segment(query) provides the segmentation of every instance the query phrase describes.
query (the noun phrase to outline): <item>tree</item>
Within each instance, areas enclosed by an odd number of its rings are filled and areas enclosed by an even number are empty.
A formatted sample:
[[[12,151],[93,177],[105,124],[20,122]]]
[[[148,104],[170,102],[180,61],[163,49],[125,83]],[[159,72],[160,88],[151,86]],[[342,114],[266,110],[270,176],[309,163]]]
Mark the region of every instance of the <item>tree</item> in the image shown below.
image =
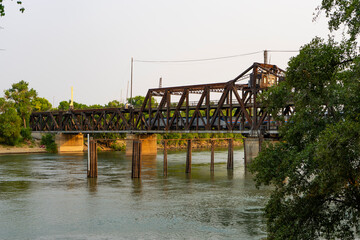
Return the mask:
[[[124,106],[124,104],[119,102],[118,100],[112,100],[114,101],[110,101],[106,106],[105,104],[105,107],[110,108],[119,108]]]
[[[12,105],[12,103],[7,102],[4,98],[0,98],[0,142],[11,145],[15,145],[19,140],[20,139],[21,123],[21,119],[17,114],[16,110]]]
[[[92,109],[101,109],[105,107],[99,104],[92,104],[94,105],[87,106],[87,108]]]
[[[59,103],[58,110],[67,111],[68,111],[70,107],[70,103],[67,101],[62,101]]]
[[[52,106],[50,102],[47,99],[43,98],[37,97],[33,99],[31,103],[33,112],[34,111],[47,111],[51,110]]]
[[[131,99],[129,98],[128,97],[127,102],[132,105],[136,108],[140,108],[142,105],[145,99],[145,97],[143,96],[136,96]],[[150,102],[152,102],[151,106],[153,107],[157,106],[157,102],[155,98],[153,96],[151,99],[152,101]]]
[[[3,0],[0,0],[0,17],[3,16],[5,16],[5,7],[3,3]],[[18,10],[23,13],[25,9],[26,8],[22,7]],[[17,4],[21,5],[22,3],[22,1],[16,1]]]
[[[23,127],[26,128],[27,124],[26,124],[29,120],[30,115],[32,110],[32,106],[31,102],[37,97],[37,92],[33,89],[28,87],[29,83],[26,82],[22,80],[19,82],[11,85],[13,87],[5,91],[5,98],[9,100],[14,103],[14,107],[15,107],[20,117],[22,118],[23,122]]]
[[[360,109],[360,97],[358,93],[360,89],[360,70],[359,60],[354,54],[354,49],[345,44],[336,44],[331,38],[327,43],[316,37],[311,43],[304,46],[298,55],[290,60],[285,82],[265,93],[262,97],[263,102],[274,116],[286,106],[286,101],[290,100],[294,102],[296,112],[280,130],[281,142],[271,145],[267,145],[251,165],[251,170],[256,173],[255,179],[257,184],[274,185],[275,188],[265,209],[267,220],[269,239],[308,239],[327,238],[353,239],[360,226],[360,135],[359,113]],[[276,119],[282,120],[281,116]]]
[[[70,102],[72,101],[68,100],[70,101],[62,101],[59,103],[58,110],[67,111],[70,109]],[[74,109],[87,109],[90,108],[86,105],[81,103],[78,103],[74,101],[74,103],[73,101]],[[94,108],[100,108],[98,107],[102,105],[93,105]]]
[[[315,18],[318,16],[321,10],[325,11],[326,15],[329,19],[328,24],[331,31],[337,30],[343,25],[347,27],[347,32],[350,36],[350,41],[355,41],[356,37],[360,32],[360,25],[359,21],[360,17],[360,0],[349,0],[345,1],[335,0],[322,0],[322,4],[318,8],[318,12]]]

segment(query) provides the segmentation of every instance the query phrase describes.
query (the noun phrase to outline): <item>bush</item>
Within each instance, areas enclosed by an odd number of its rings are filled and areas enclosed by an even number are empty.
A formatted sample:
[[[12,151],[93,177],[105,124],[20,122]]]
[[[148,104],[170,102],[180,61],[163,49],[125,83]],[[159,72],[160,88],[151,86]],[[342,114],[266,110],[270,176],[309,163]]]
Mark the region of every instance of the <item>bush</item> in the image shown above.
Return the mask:
[[[114,141],[116,142],[113,142],[110,146],[113,150],[118,151],[125,151],[126,147],[127,146],[123,143],[121,143]]]
[[[10,108],[6,108],[2,114],[0,114],[0,142],[4,142],[5,144],[12,145],[16,145],[21,139],[20,133],[21,129],[21,119],[17,114],[16,110],[14,108],[8,107]]]
[[[32,140],[31,133],[32,132],[31,128],[21,128],[21,129],[20,133],[24,140]]]
[[[51,153],[57,153],[57,146],[55,142],[54,135],[50,134],[46,134],[44,135],[43,135],[41,140],[41,144],[46,146],[46,151],[50,152]]]

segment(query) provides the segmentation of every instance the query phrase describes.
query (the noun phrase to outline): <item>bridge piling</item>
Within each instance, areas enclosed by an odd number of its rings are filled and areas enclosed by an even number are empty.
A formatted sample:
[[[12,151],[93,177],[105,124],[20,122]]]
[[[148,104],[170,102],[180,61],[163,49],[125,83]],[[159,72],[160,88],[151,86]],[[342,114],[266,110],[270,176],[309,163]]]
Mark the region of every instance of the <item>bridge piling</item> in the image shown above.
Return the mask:
[[[139,140],[134,140],[133,142],[132,159],[132,178],[140,178],[141,176],[141,158],[142,142]]]
[[[227,169],[232,169],[234,168],[233,161],[233,139],[229,139],[228,142],[228,154],[227,165]]]
[[[186,168],[185,172],[187,173],[191,173],[191,169],[192,153],[192,140],[188,140],[187,149],[186,164]]]
[[[164,140],[164,144],[163,142],[164,147],[164,151],[163,156],[164,154],[163,165],[163,174],[166,178],[168,170],[167,154],[167,140]]]
[[[98,174],[97,167],[97,159],[98,161],[97,152],[97,142],[91,138],[88,142],[89,143],[88,148],[89,153],[88,154],[88,158],[87,175],[88,178],[96,178]]]
[[[245,167],[249,165],[254,158],[258,155],[261,149],[261,139],[258,137],[249,137],[244,139],[244,153],[245,163]]]
[[[214,172],[214,152],[215,144],[214,140],[211,140],[211,156],[210,171],[213,172]]]

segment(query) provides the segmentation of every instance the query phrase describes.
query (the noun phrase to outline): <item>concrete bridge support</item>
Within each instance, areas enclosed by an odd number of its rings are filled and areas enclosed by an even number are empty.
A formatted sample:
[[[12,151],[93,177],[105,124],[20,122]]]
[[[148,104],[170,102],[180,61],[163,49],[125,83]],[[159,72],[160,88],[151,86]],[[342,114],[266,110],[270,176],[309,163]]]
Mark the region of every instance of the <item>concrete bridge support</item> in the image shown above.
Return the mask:
[[[55,142],[57,145],[58,151],[59,153],[72,152],[83,152],[84,150],[84,138],[83,134],[68,134],[60,133],[55,135]]]
[[[157,138],[156,134],[127,134],[126,143],[126,155],[130,156],[132,155],[133,147],[133,141],[136,140],[141,140],[142,144],[142,149],[141,154],[144,155],[156,155],[157,153]]]
[[[244,150],[245,166],[249,166],[248,165],[254,158],[258,156],[258,154],[261,150],[261,145],[262,141],[261,138],[257,137],[249,137],[244,139]]]

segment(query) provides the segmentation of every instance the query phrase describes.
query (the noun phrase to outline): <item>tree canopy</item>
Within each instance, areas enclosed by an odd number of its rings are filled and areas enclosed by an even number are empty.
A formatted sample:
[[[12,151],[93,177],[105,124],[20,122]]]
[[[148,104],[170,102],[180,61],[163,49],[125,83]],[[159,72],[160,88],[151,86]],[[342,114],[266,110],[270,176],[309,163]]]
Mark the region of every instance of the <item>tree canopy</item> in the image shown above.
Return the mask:
[[[10,101],[13,102],[16,109],[23,121],[23,127],[26,128],[27,124],[28,121],[32,111],[32,101],[37,98],[37,93],[33,88],[29,89],[29,83],[26,82],[22,80],[20,82],[12,84],[11,88],[5,91],[5,98]]]
[[[320,237],[348,239],[353,239],[360,226],[360,154],[360,130],[359,117],[360,97],[357,93],[360,89],[359,61],[346,61],[355,58],[354,49],[342,44],[337,44],[331,39],[326,42],[316,37],[312,42],[303,47],[298,55],[290,60],[285,82],[262,95],[263,101],[274,116],[286,106],[286,101],[293,100],[296,112],[280,130],[281,142],[266,147],[253,162],[251,166],[252,171],[257,173],[255,179],[258,184],[274,185],[275,189],[266,207],[265,212],[270,239],[316,239]],[[280,115],[277,120],[282,120]]]
[[[3,16],[5,16],[5,7],[3,3],[3,0],[0,0],[0,17]],[[17,1],[15,2],[21,6],[19,10],[23,13],[25,10],[25,8],[20,5],[22,5],[22,1]]]
[[[347,32],[349,35],[351,41],[355,41],[356,37],[360,32],[360,0],[322,0],[321,6],[318,7],[319,11],[324,10],[329,20],[328,24],[331,31],[339,29],[343,24],[347,28]]]
[[[328,23],[330,31],[338,30],[343,25],[347,30],[348,38],[344,37],[341,44],[337,43],[331,38],[327,41],[317,38],[302,47],[299,54],[290,60],[286,73],[286,80],[277,86],[262,94],[261,99],[268,110],[279,121],[283,121],[284,117],[278,115],[286,106],[288,102],[293,102],[296,111],[280,129],[281,142],[271,144],[265,144],[259,155],[252,163],[250,167],[251,171],[255,173],[255,180],[258,187],[262,184],[274,186],[274,190],[265,208],[265,215],[267,219],[268,239],[353,239],[359,236],[360,232],[360,89],[360,57],[357,50],[356,38],[360,33],[360,0],[341,1],[337,0],[323,0],[319,10],[324,10],[329,19]]]
[[[14,108],[12,103],[8,102],[3,98],[0,98],[0,141],[1,143],[5,143],[11,145],[15,145],[20,139],[21,123],[21,119],[18,115],[16,109]]]

